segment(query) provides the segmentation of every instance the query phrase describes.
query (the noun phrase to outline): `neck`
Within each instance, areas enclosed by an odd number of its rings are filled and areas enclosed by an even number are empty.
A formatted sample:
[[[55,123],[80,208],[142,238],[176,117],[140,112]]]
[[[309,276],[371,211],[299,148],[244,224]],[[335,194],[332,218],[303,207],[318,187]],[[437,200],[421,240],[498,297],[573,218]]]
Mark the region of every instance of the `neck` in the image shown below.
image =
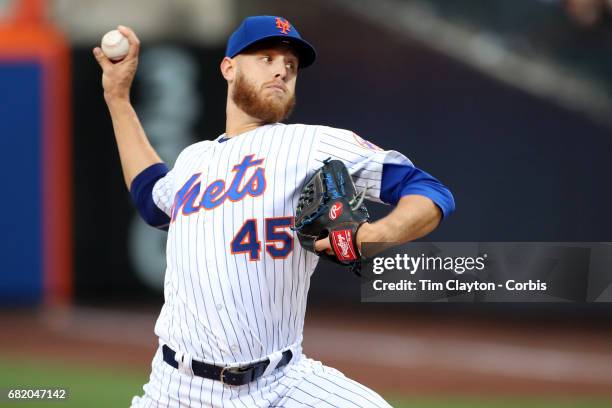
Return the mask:
[[[231,99],[228,94],[226,110],[226,137],[230,138],[245,132],[249,131],[266,124],[266,123],[259,119],[249,115],[240,109]]]

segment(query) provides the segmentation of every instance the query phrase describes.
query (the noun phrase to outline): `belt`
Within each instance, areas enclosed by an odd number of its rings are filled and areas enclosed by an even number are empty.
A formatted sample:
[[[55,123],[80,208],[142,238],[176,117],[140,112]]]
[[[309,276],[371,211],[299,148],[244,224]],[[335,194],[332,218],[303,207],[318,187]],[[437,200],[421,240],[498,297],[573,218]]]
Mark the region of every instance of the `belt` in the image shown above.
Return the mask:
[[[200,361],[193,360],[191,366],[194,375],[218,381],[230,385],[243,385],[255,380],[262,376],[267,367],[271,362],[267,359],[244,367],[222,367],[205,363]],[[163,360],[168,364],[176,369],[180,368],[175,359],[176,352],[166,345],[163,345],[162,349],[163,355]],[[291,350],[287,350],[282,353],[282,356],[275,369],[281,368],[289,363],[293,356]]]

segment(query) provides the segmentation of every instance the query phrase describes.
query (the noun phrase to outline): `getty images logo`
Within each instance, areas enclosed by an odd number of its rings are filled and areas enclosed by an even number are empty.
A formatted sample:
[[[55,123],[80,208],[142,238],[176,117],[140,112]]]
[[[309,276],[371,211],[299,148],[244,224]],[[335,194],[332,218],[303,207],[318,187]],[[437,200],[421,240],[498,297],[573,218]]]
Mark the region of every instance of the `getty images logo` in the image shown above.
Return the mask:
[[[386,271],[395,270],[403,270],[408,272],[412,275],[419,271],[451,271],[457,274],[462,274],[467,271],[482,271],[485,267],[486,254],[476,257],[451,257],[429,256],[422,254],[420,256],[414,257],[407,254],[396,254],[395,257],[377,257],[373,259],[373,274],[381,274]]]

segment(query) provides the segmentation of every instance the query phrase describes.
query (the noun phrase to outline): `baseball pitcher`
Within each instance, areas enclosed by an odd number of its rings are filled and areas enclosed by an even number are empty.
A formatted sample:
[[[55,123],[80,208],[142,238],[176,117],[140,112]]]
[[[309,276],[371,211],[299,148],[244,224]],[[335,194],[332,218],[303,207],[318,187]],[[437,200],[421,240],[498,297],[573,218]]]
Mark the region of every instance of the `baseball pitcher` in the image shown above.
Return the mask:
[[[164,304],[154,330],[160,344],[152,362],[152,371],[143,395],[132,398],[132,407],[389,407],[377,393],[346,377],[341,372],[305,357],[301,347],[309,280],[321,255],[337,258],[346,264],[360,257],[361,242],[406,242],[426,235],[454,210],[453,196],[437,179],[418,169],[400,152],[383,150],[350,131],[323,126],[283,123],[294,106],[297,74],[316,60],[315,50],[285,18],[273,16],[247,17],[229,39],[219,71],[228,84],[225,133],[211,140],[200,141],[184,149],[170,170],[151,147],[128,96],[138,65],[139,40],[130,28],[118,27],[130,43],[128,57],[114,64],[96,47],[93,52],[103,71],[102,83],[119,150],[125,182],[142,217],[152,226],[168,230]],[[361,203],[363,198],[395,206],[388,216],[370,223]],[[308,226],[325,224],[342,219],[346,223],[321,235]],[[318,196],[338,199],[325,211],[311,203]]]

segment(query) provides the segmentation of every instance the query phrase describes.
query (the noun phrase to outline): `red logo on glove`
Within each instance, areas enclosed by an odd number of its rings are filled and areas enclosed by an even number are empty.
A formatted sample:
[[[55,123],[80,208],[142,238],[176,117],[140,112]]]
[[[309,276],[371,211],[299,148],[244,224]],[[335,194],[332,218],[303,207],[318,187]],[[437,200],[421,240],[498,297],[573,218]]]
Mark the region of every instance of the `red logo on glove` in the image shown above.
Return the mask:
[[[351,230],[347,229],[344,230],[332,231],[330,235],[330,239],[335,253],[337,258],[341,261],[353,261],[357,259],[357,256],[354,250],[353,246],[352,235]]]
[[[337,218],[342,214],[342,210],[343,206],[341,202],[336,202],[330,209],[329,213],[329,217],[331,220],[335,220]]]

